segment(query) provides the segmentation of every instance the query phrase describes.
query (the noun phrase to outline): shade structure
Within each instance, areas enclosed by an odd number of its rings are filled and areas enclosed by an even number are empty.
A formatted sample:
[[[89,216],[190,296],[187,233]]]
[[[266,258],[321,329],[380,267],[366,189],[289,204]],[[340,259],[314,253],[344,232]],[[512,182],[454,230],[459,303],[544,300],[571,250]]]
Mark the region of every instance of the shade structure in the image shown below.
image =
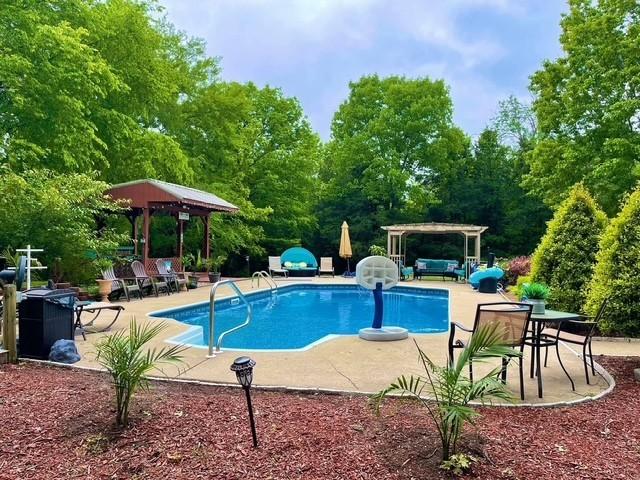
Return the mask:
[[[350,238],[349,233],[349,227],[346,221],[343,221],[341,228],[341,235],[339,251],[339,257],[347,259],[347,269],[343,276],[348,277],[352,277],[353,275],[350,271],[349,259],[352,257],[352,251]]]

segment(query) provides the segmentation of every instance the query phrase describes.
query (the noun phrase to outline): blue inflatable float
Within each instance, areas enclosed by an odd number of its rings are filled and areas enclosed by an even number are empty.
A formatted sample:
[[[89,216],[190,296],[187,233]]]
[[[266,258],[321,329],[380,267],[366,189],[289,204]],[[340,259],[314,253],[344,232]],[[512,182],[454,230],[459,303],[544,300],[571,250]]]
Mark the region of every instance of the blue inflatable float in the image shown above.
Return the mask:
[[[502,278],[504,274],[504,272],[501,268],[497,267],[492,267],[481,271],[477,271],[471,274],[469,278],[469,282],[474,289],[477,289],[481,280],[485,278],[494,278],[498,280]]]

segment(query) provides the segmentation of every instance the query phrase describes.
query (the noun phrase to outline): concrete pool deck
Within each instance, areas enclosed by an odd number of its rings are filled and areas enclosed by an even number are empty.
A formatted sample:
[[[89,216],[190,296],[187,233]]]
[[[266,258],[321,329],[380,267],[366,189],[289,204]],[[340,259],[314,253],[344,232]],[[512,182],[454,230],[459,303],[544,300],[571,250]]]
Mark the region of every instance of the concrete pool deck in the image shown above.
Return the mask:
[[[228,368],[235,358],[247,354],[257,361],[254,379],[255,386],[285,387],[303,389],[314,389],[369,393],[379,391],[400,375],[422,373],[414,340],[436,363],[445,364],[448,333],[425,335],[410,335],[409,339],[392,342],[368,342],[355,337],[340,337],[326,341],[305,351],[283,352],[259,352],[223,351],[214,358],[207,358],[207,349],[188,347],[183,353],[185,364],[179,367],[171,366],[157,373],[174,379],[236,384],[235,375]],[[600,374],[592,378],[591,385],[586,384],[582,360],[564,346],[561,353],[565,365],[576,385],[576,391],[572,392],[569,381],[560,368],[554,351],[550,351],[548,367],[543,369],[544,399],[537,399],[537,380],[529,378],[529,348],[525,354],[525,403],[548,403],[577,401],[597,395],[609,388],[609,383]],[[110,332],[127,328],[130,319],[158,321],[147,316],[151,312],[209,300],[210,287],[206,285],[194,290],[168,296],[153,297],[121,303],[126,309]],[[403,285],[433,288],[445,288],[450,291],[451,319],[470,327],[473,322],[477,304],[503,300],[499,294],[482,294],[472,290],[468,285],[451,281],[431,281],[406,281]],[[621,355],[640,355],[640,343],[602,342],[593,341],[594,354]],[[83,359],[75,365],[95,368],[99,366],[95,359],[95,342],[107,333],[87,334],[87,342],[77,335],[77,344]],[[155,347],[167,346],[166,340],[186,331],[189,326],[167,318],[167,327],[151,345]],[[519,399],[518,367],[513,364],[509,369],[508,386]],[[316,284],[354,283],[353,279],[323,277],[310,280]],[[256,285],[253,289],[249,279],[236,282],[243,292],[259,290]],[[231,295],[231,290],[223,285],[217,293],[220,298]],[[302,282],[277,280],[280,285]]]

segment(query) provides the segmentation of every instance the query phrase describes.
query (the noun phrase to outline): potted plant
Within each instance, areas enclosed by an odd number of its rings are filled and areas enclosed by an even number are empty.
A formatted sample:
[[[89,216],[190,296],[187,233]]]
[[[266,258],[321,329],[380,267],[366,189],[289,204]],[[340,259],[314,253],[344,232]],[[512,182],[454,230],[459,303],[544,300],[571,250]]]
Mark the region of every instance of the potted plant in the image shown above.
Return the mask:
[[[211,257],[206,260],[206,264],[208,273],[209,280],[212,284],[220,281],[221,276],[220,269],[221,265],[226,261],[226,256],[219,255],[221,256]]]
[[[187,289],[193,289],[197,288],[198,284],[199,278],[194,272],[195,267],[196,259],[193,254],[189,253],[181,258],[183,269],[188,280],[187,285]]]
[[[99,293],[101,296],[101,301],[106,302],[108,301],[108,296],[111,292],[112,288],[112,280],[107,280],[99,277],[96,281],[99,287]],[[98,275],[102,276],[102,272],[109,269],[113,266],[112,262],[108,259],[104,258],[98,258],[93,262],[98,272]]]
[[[532,305],[532,313],[537,314],[544,314],[546,301],[550,293],[549,289],[546,285],[539,283],[524,284],[521,290],[521,300]]]

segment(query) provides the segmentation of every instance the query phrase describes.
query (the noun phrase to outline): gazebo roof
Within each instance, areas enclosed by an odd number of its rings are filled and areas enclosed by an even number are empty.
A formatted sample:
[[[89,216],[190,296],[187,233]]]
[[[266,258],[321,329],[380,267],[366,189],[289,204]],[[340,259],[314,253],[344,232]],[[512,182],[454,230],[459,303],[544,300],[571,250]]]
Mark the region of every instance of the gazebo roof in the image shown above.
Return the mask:
[[[106,193],[115,199],[129,199],[131,208],[152,208],[175,209],[195,208],[199,210],[210,211],[237,212],[238,207],[211,193],[171,183],[153,179],[141,179],[112,186]]]
[[[444,223],[438,223],[433,222],[429,223],[402,224],[380,227],[386,231],[400,234],[411,233],[447,234],[459,233],[460,234],[469,234],[473,235],[480,234],[487,230],[488,226],[480,226],[464,224]]]

